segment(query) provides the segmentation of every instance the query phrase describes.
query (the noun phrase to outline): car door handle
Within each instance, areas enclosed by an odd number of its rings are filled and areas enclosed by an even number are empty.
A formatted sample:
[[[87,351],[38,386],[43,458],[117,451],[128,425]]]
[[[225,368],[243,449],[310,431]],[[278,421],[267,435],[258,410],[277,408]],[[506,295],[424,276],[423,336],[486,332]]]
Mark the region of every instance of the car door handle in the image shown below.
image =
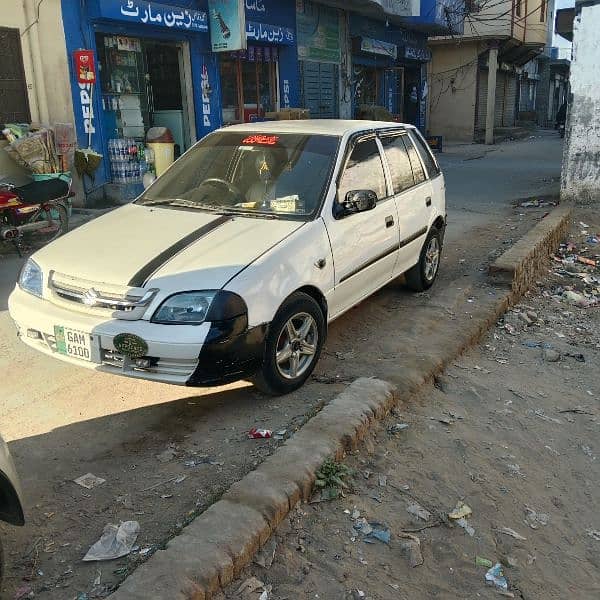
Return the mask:
[[[394,220],[393,216],[387,216],[385,220],[386,228],[392,227],[394,224]]]
[[[431,206],[432,202],[432,201],[431,197],[427,197],[425,200],[426,206],[429,207]]]

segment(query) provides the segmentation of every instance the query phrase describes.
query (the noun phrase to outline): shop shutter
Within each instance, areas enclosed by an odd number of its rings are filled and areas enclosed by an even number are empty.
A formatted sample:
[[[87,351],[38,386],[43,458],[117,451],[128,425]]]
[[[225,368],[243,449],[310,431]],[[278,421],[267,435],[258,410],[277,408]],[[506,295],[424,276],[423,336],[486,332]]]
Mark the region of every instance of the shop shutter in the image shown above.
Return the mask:
[[[334,64],[309,61],[301,61],[302,85],[302,103],[303,107],[309,109],[311,118],[337,118],[339,114],[338,105],[338,67]]]
[[[506,76],[505,72],[499,71],[497,72],[496,87],[495,108],[494,113],[494,127],[502,127],[503,125],[504,106],[506,82]]]
[[[511,127],[515,126],[516,116],[517,88],[518,90],[517,80],[515,74],[499,71],[497,75],[495,115],[495,127]]]
[[[518,88],[516,75],[511,73],[506,73],[506,90],[503,115],[503,127],[514,127],[516,122],[516,114],[517,90]]]
[[[26,83],[25,78],[19,30],[0,27],[0,84],[0,124],[12,122],[22,123],[30,121],[30,116]]]
[[[486,114],[487,108],[487,99],[488,77],[488,71],[480,69],[478,77],[479,77],[478,95],[476,121],[476,129],[480,130],[485,129]]]

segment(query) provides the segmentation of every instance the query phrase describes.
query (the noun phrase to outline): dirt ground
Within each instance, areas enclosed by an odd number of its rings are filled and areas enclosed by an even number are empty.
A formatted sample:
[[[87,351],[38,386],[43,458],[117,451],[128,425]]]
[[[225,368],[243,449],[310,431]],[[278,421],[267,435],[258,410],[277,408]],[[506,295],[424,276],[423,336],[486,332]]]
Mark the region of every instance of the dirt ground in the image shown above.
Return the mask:
[[[495,291],[484,282],[487,263],[532,227],[543,214],[544,208],[514,213],[503,223],[471,229],[469,245],[453,243],[445,252],[445,267],[435,288],[426,294],[412,295],[396,281],[337,321],[332,327],[327,343],[311,384],[283,398],[266,398],[245,382],[217,390],[190,390],[178,399],[169,398],[171,386],[148,385],[149,393],[164,392],[164,401],[154,406],[129,408],[130,394],[139,396],[140,383],[100,374],[92,376],[103,381],[102,393],[86,390],[87,371],[75,371],[74,387],[66,390],[59,379],[49,379],[48,390],[32,404],[23,388],[23,402],[30,403],[26,411],[17,407],[4,416],[2,426],[8,434],[37,426],[28,414],[47,412],[46,403],[66,393],[72,398],[65,415],[55,411],[53,419],[71,424],[10,442],[10,447],[18,465],[23,455],[36,470],[19,468],[28,503],[26,528],[0,527],[0,533],[7,551],[6,600],[34,597],[73,600],[107,597],[119,582],[181,530],[189,520],[208,508],[222,493],[276,450],[282,440],[249,440],[246,433],[253,425],[290,435],[356,377],[374,376],[396,382],[419,372],[419,358],[412,350],[424,334],[433,345],[440,336],[448,337],[477,310],[484,310],[487,302],[493,303]],[[80,561],[107,524],[138,520],[141,530],[133,552],[122,559],[101,563],[87,563]],[[91,490],[79,487],[72,480],[89,472],[107,481]],[[91,420],[88,411],[78,419],[77,399],[83,397],[98,414]],[[67,370],[69,366],[51,363],[47,368]],[[120,400],[123,410],[112,408]],[[102,398],[111,399],[105,408]]]
[[[359,376],[375,376],[399,384],[419,379],[422,357],[443,340],[452,340],[456,331],[494,304],[497,292],[486,280],[487,264],[533,226],[550,207],[512,209],[511,201],[547,188],[557,189],[561,143],[555,135],[501,146],[488,157],[467,160],[458,150],[443,157],[449,195],[449,222],[440,277],[430,293],[413,295],[395,281],[332,324],[324,352],[311,381],[296,393],[277,399],[261,396],[247,382],[216,389],[189,389],[121,378],[75,368],[30,350],[15,338],[13,326],[5,310],[5,295],[9,290],[9,265],[15,278],[19,268],[5,257],[0,263],[0,370],[3,388],[0,397],[0,429],[12,452],[23,483],[27,524],[23,529],[0,525],[8,562],[3,600],[31,597],[53,600],[83,600],[107,596],[128,574],[181,531],[187,522],[214,502],[233,483],[252,470],[283,441],[279,440],[249,440],[246,433],[253,425],[291,434],[349,383]],[[141,530],[133,552],[120,560],[98,563],[81,562],[83,555],[100,536],[106,523],[138,520]],[[90,491],[73,483],[75,478],[90,472],[107,481]]]
[[[414,398],[404,401],[358,452],[347,457],[345,464],[355,471],[344,499],[300,505],[276,532],[274,560],[270,568],[253,564],[221,597],[280,600],[301,598],[340,599],[496,598],[498,594],[523,599],[598,599],[600,591],[600,517],[598,513],[600,396],[600,305],[583,308],[564,296],[567,286],[599,293],[598,285],[589,275],[600,275],[600,268],[577,276],[566,275],[562,264],[555,262],[544,280],[481,341]],[[597,213],[581,211],[576,216],[572,239],[578,251],[586,248],[585,240],[600,229]],[[475,564],[478,557],[501,565],[508,587],[506,591],[485,584],[488,566]],[[462,501],[473,511],[465,520],[468,531],[447,516]],[[389,529],[389,544],[364,535],[366,522],[377,531]],[[252,592],[236,592],[248,577],[255,577],[265,585]],[[587,244],[586,258],[600,257],[600,244]],[[406,509],[415,503],[426,511],[420,519]]]

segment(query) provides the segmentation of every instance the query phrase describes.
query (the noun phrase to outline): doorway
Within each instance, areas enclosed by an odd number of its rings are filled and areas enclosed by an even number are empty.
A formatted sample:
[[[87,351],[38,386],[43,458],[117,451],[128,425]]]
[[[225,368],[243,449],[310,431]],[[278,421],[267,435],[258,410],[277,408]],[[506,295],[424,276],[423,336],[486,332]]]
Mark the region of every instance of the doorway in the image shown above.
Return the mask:
[[[405,67],[404,72],[404,99],[403,103],[404,109],[403,120],[407,123],[419,126],[420,116],[420,98],[421,72],[420,67]]]
[[[194,140],[193,103],[191,84],[191,69],[187,43],[160,41],[114,35],[97,34],[97,44],[100,70],[104,126],[108,138],[129,139],[142,143],[150,127],[166,127],[172,132],[175,142],[176,157],[190,147]]]
[[[339,114],[338,106],[339,70],[338,65],[331,63],[323,63],[311,61],[300,61],[301,75],[301,92],[302,106],[309,109],[311,118],[337,118]]]
[[[224,125],[245,122],[253,122],[263,120],[268,112],[276,111],[278,105],[277,82],[278,50],[274,47],[251,46],[245,51],[223,55],[220,59],[220,68],[223,121]]]
[[[151,125],[155,127],[166,127],[172,132],[175,142],[175,153],[176,157],[190,146],[190,140],[186,96],[182,45],[151,42],[143,43],[147,68],[147,91]]]

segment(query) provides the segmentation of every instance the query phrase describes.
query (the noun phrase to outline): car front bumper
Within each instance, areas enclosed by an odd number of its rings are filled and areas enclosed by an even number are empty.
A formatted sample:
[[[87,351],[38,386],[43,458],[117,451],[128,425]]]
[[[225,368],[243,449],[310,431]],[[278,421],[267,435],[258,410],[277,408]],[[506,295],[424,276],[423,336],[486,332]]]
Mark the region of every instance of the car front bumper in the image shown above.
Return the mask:
[[[66,309],[27,293],[17,287],[9,298],[9,312],[16,325],[19,338],[30,347],[66,362],[93,370],[153,381],[179,385],[217,385],[241,379],[253,373],[261,364],[266,328],[243,330],[206,323],[196,326],[155,324],[144,320],[130,321],[100,317]],[[54,332],[56,326],[66,327],[91,336],[91,354],[89,361],[59,353]],[[143,339],[148,345],[147,359],[152,359],[149,366],[118,353],[113,343],[115,336],[125,333],[133,334]]]

